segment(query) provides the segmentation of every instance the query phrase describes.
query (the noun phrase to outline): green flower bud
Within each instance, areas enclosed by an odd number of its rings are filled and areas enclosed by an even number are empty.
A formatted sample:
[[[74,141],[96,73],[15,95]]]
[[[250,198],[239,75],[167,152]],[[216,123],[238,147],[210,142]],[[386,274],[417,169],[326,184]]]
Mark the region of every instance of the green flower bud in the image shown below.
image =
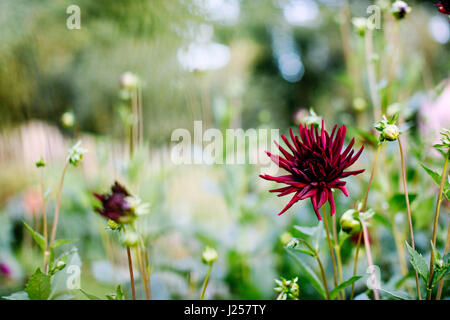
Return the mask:
[[[119,82],[121,88],[129,90],[136,88],[138,84],[139,80],[137,76],[134,73],[130,72],[126,72],[121,75]]]
[[[66,112],[62,115],[61,119],[62,125],[68,128],[69,128],[73,127],[75,120],[74,114],[71,112]]]
[[[60,270],[62,270],[66,265],[66,263],[65,262],[60,260],[61,261],[58,261],[55,267],[55,269]]]
[[[215,249],[208,247],[206,247],[203,252],[202,255],[202,261],[207,264],[212,264],[218,257],[217,251]]]
[[[83,157],[83,155],[87,153],[87,152],[88,151],[83,148],[81,148],[81,141],[78,141],[69,151],[69,163],[76,167],[81,161]]]
[[[36,167],[39,168],[44,167],[46,166],[46,162],[45,164],[43,157],[41,157],[40,160],[35,163]]]
[[[353,209],[350,209],[345,212],[342,216],[340,220],[340,224],[342,231],[350,235],[355,235],[360,233],[362,229],[362,226],[360,221],[358,217],[358,211]]]
[[[388,125],[383,129],[382,134],[384,138],[385,139],[389,141],[393,141],[397,140],[400,133],[398,128],[397,126],[392,124],[393,125]]]
[[[299,296],[299,293],[300,289],[298,283],[297,285],[298,278],[296,278],[292,280],[287,280],[281,276],[280,280],[276,279],[275,278],[275,283],[278,285],[274,289],[275,292],[279,293],[277,300],[287,300],[287,298],[293,299],[294,300],[298,300]]]
[[[352,23],[355,30],[358,35],[363,36],[364,36],[365,32],[367,28],[367,19],[363,17],[356,17],[352,19]]]
[[[111,230],[115,230],[120,229],[120,224],[119,224],[114,221],[110,219],[108,221],[108,226]]]
[[[139,236],[136,232],[130,231],[126,231],[128,232],[125,232],[121,239],[123,244],[127,247],[136,247],[139,243]]]

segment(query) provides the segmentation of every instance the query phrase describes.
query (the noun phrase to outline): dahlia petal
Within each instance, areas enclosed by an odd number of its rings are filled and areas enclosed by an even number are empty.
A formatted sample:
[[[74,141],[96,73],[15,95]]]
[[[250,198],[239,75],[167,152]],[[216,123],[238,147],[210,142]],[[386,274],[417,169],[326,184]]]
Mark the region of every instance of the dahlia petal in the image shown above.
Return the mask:
[[[275,141],[274,142],[281,152],[282,152],[286,159],[291,160],[295,158],[287,151],[282,147]]]
[[[322,220],[321,216],[318,210],[317,202],[316,198],[317,196],[317,192],[316,195],[312,197],[311,196],[311,200],[313,207],[314,210],[318,219],[318,220]]]
[[[328,201],[330,204],[330,213],[332,217],[335,213],[335,204],[333,195],[332,190],[328,190]]]
[[[327,202],[328,198],[328,191],[327,189],[323,189],[319,192],[318,193],[319,198],[318,203],[318,207],[319,209]]]
[[[293,132],[292,128],[290,128],[290,134],[291,138],[294,143],[294,145],[296,148],[296,149],[298,153],[301,149],[299,145],[297,143],[297,139],[296,141],[295,136]]]
[[[354,137],[350,142],[346,149],[345,150],[341,155],[341,156],[345,158],[348,153],[348,151],[349,153],[351,149],[354,144],[355,140]]]
[[[355,154],[356,155],[352,157],[354,158],[351,158],[350,162],[349,162],[347,167],[351,166],[359,157],[364,149],[364,146],[362,146],[359,151]]]
[[[282,188],[272,189],[268,191],[272,193],[277,192],[282,192],[286,190],[287,189],[292,188],[289,186],[285,187],[280,187]]]
[[[290,193],[298,191],[298,188],[294,187],[288,187],[290,188],[278,194],[277,196],[280,197],[290,194]]]
[[[295,203],[300,199],[297,197],[298,193],[296,193],[292,198],[290,201],[278,215],[280,215],[284,213],[286,211]]]
[[[341,173],[340,178],[342,178],[352,175],[356,175],[361,173],[365,171],[365,169],[360,169],[362,170],[349,171]]]
[[[295,156],[296,152],[296,149],[294,148],[286,137],[285,135],[281,135],[282,140],[285,142],[285,143],[291,150],[294,154]]]
[[[347,190],[345,186],[345,185],[343,186],[337,186],[337,188],[341,190],[344,194],[344,195],[348,197],[348,195],[349,195]]]

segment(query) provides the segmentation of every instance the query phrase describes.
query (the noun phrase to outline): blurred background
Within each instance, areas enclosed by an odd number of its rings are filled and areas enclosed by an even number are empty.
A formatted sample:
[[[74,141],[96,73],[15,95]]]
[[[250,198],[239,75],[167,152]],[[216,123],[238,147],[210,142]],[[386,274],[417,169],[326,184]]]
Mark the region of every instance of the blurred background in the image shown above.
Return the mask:
[[[282,247],[295,231],[294,225],[314,226],[318,223],[308,200],[298,204],[281,217],[276,216],[287,199],[276,199],[267,192],[271,185],[258,177],[260,167],[253,165],[175,165],[170,161],[171,133],[178,128],[193,130],[193,120],[203,120],[203,128],[278,128],[282,133],[306,120],[311,107],[331,128],[335,123],[348,125],[348,135],[367,147],[357,166],[366,169],[366,173],[349,179],[350,198],[338,195],[337,206],[339,216],[362,197],[374,151],[373,115],[367,81],[364,39],[354,32],[350,18],[367,16],[366,9],[375,1],[315,0],[182,0],[158,1],[140,0],[52,1],[2,0],[0,7],[0,265],[0,297],[19,290],[41,261],[39,250],[23,227],[22,220],[38,229],[42,226],[39,173],[34,164],[42,155],[48,164],[45,170],[45,184],[51,188],[47,209],[51,218],[55,205],[55,192],[68,148],[80,139],[88,151],[80,168],[69,168],[65,182],[58,238],[76,239],[75,245],[82,262],[82,288],[101,297],[119,283],[129,287],[125,252],[114,235],[106,230],[106,221],[94,213],[95,200],[91,192],[105,192],[116,178],[151,205],[151,213],[142,221],[152,266],[152,292],[155,299],[197,299],[207,267],[201,263],[201,253],[206,244],[215,247],[219,254],[208,290],[208,299],[274,299],[274,278],[300,276],[301,298],[320,298]],[[438,139],[441,128],[450,128],[450,30],[448,17],[439,13],[430,1],[407,1],[413,10],[407,18],[396,24],[388,10],[382,10],[381,29],[374,31],[374,49],[378,88],[383,95],[389,86],[392,98],[387,107],[388,113],[400,112],[403,126],[408,135],[408,175],[419,250],[427,251],[437,187],[420,167],[420,161],[441,171],[441,158],[430,146]],[[401,196],[396,145],[386,147],[380,179],[376,179],[369,203],[378,212],[373,231],[376,260],[382,269],[382,280],[390,286],[403,277],[396,247],[401,239],[394,239],[392,229],[395,225],[407,239],[405,212]],[[119,77],[127,70],[138,75],[142,84],[144,147],[129,162],[126,149],[129,104],[119,88]],[[74,3],[81,8],[81,29],[68,30],[66,8]],[[347,242],[343,255],[346,278],[351,276],[353,242]],[[439,248],[444,247],[449,205],[445,202],[438,239]],[[396,45],[399,49],[397,59],[392,64],[391,56]],[[363,275],[368,264],[362,258],[360,266]],[[381,7],[389,5],[389,1],[376,1]],[[364,291],[362,281],[356,290]]]

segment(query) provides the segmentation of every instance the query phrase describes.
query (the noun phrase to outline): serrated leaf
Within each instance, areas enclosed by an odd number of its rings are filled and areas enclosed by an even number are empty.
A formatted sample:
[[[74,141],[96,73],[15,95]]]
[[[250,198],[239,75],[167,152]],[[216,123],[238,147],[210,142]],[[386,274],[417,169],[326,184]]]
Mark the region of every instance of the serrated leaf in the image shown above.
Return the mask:
[[[294,258],[298,265],[302,274],[303,274],[307,277],[311,284],[319,293],[323,298],[327,298],[326,297],[325,291],[322,285],[321,281],[309,265],[304,262],[301,256],[299,256],[296,252],[291,249],[286,249],[289,255]]]
[[[441,178],[440,174],[439,174],[433,170],[429,168],[422,163],[420,163],[420,164],[425,171],[433,180],[439,187],[441,182]]]
[[[34,230],[24,221],[22,221],[27,230],[29,231],[33,238],[36,242],[42,251],[45,252],[45,246],[46,246],[44,237],[39,233]]]
[[[29,296],[28,295],[25,291],[20,291],[15,293],[14,293],[9,296],[5,296],[1,298],[3,299],[8,300],[30,300]]]
[[[330,293],[330,298],[333,299],[337,296],[340,291],[346,288],[346,287],[359,280],[362,276],[354,276],[349,279],[343,282],[332,290]]]
[[[411,257],[410,261],[415,270],[417,271],[424,280],[426,282],[427,282],[428,276],[429,273],[427,264],[423,256],[414,249],[405,241],[409,253]]]
[[[50,276],[41,272],[40,268],[38,268],[28,281],[25,287],[25,290],[31,300],[46,300],[49,298],[51,290],[51,285]]]

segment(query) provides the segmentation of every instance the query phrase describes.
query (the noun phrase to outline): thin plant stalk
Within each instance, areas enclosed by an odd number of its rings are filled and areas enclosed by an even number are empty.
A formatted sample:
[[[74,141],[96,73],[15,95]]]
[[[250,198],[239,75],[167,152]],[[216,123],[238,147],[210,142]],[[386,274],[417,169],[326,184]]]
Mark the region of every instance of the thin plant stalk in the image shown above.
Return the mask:
[[[149,293],[149,298],[150,300],[152,296],[151,293],[151,288],[150,275],[150,271],[148,258],[148,254],[146,249],[144,245],[143,251],[144,259],[144,268],[147,280],[148,289]]]
[[[132,296],[133,300],[136,300],[135,284],[134,279],[133,267],[131,253],[130,247],[127,246],[126,248],[128,261],[129,270],[131,287],[132,292]]]
[[[342,263],[340,250],[340,246],[337,235],[336,215],[333,215],[332,219],[332,223],[334,242],[334,246],[336,254],[338,269],[339,282],[342,283],[343,281]],[[346,289],[342,289],[341,293],[344,300],[346,299],[345,290]]]
[[[52,227],[51,237],[47,248],[51,248],[56,236],[56,232],[60,213],[61,201],[61,194],[62,192],[65,175],[69,164],[69,161],[70,157],[67,157],[65,163],[61,177],[57,193],[57,202],[55,210],[55,214]]]
[[[367,208],[367,204],[369,191],[371,187],[376,169],[377,163],[379,156],[381,148],[381,144],[378,144],[375,156],[374,161],[369,180],[367,188],[365,194],[362,207],[362,212],[365,212]],[[358,260],[359,256],[359,252],[361,241],[362,234],[360,233],[359,238],[358,236],[357,249],[356,247],[354,266],[353,276],[356,276]],[[351,299],[352,299],[354,295],[354,291],[355,283],[352,283],[351,294],[350,300]]]
[[[323,207],[323,215],[324,225],[326,230],[326,234],[329,248],[332,262],[333,267],[334,283],[336,287],[338,286],[337,269],[333,247],[331,240],[329,228],[327,219],[325,207]]]
[[[367,257],[370,270],[373,289],[375,300],[380,300],[380,298],[378,290],[378,285],[376,279],[376,278],[373,261],[371,253],[370,245],[367,226],[366,222],[362,222],[363,231],[363,235],[366,252]]]
[[[202,289],[202,294],[201,292],[200,300],[204,300],[205,296],[206,289],[209,282],[209,280],[212,268],[212,263],[207,264],[209,265],[207,273],[205,277]]]
[[[399,136],[398,141],[399,149],[401,160],[401,167],[403,187],[404,188],[405,196],[407,211],[409,227],[410,236],[411,240],[411,246],[414,250],[415,248],[414,234],[413,232],[412,219],[408,193],[406,175],[406,166],[405,157],[403,153],[401,138]],[[417,270],[415,270],[416,285],[417,291],[418,299],[421,300],[421,294],[420,290],[419,279]]]
[[[361,232],[358,237],[357,245],[355,255],[354,265],[353,276],[356,276],[358,260],[358,258],[360,247],[362,236],[362,232]],[[354,296],[354,281],[352,284],[351,291],[350,300],[352,300]]]
[[[50,257],[48,250],[48,240],[47,219],[46,211],[45,196],[45,192],[44,181],[43,170],[41,167],[40,178],[41,192],[42,202],[42,206],[43,226],[43,233],[45,250],[44,253],[44,260],[43,269],[46,274],[46,272],[48,263],[49,255]]]
[[[145,249],[144,247],[140,248],[138,248],[140,247],[136,248],[136,253],[138,260],[140,271],[144,285],[146,297],[147,301],[151,299],[150,291],[148,281],[146,269],[145,262],[144,263],[145,256],[142,254]]]
[[[332,300],[331,299],[329,292],[326,278],[323,266],[319,256],[317,250],[314,249],[308,242],[304,241],[305,245],[314,253],[314,257],[317,261],[320,271],[326,295],[328,300]]]
[[[445,250],[444,254],[448,254],[450,247],[450,224],[449,222],[447,235],[446,242]],[[444,279],[441,279],[439,283],[438,291],[436,296],[436,300],[440,300],[442,293],[444,283]]]
[[[432,243],[434,247],[436,247],[437,227],[439,218],[440,204],[441,204],[443,191],[446,179],[446,175],[449,157],[450,157],[450,148],[446,156],[443,169],[440,185],[439,192],[437,199],[432,235]],[[430,269],[428,282],[427,295],[427,299],[430,301],[432,293],[432,288],[431,288],[434,269],[434,256],[433,251],[430,256]]]

